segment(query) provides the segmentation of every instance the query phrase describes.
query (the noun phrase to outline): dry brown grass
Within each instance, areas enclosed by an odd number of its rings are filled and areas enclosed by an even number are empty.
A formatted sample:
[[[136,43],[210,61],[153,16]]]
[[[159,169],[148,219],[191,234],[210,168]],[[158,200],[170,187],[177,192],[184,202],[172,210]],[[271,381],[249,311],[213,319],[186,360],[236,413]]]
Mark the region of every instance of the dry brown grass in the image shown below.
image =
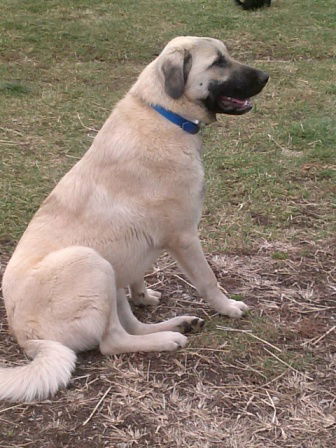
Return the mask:
[[[190,336],[190,343],[184,350],[170,354],[132,354],[105,358],[97,351],[81,354],[75,374],[68,389],[59,392],[54,399],[38,403],[17,405],[2,403],[0,410],[0,447],[99,447],[127,448],[132,447],[229,447],[260,448],[282,447],[333,448],[336,433],[335,404],[336,397],[335,376],[336,359],[335,350],[335,267],[331,243],[323,247],[309,244],[299,247],[261,241],[250,255],[229,254],[208,257],[221,282],[236,298],[243,297],[254,309],[244,320],[234,321],[215,315],[194,292],[169,258],[164,256],[147,280],[155,288],[164,292],[162,303],[156,308],[137,309],[137,315],[143,320],[152,321],[187,312],[207,318],[207,324],[204,333]],[[24,357],[13,340],[9,336],[3,319],[1,330],[0,356],[10,365],[22,364]],[[284,252],[287,259],[280,260],[273,257]]]

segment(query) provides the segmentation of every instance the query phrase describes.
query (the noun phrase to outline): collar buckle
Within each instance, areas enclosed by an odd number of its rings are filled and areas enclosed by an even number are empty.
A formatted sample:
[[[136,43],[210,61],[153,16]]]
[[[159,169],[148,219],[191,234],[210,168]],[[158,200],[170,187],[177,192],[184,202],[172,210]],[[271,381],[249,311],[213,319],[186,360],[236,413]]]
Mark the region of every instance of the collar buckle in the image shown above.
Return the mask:
[[[199,131],[199,125],[190,121],[186,121],[181,124],[181,128],[185,131],[191,134],[197,134]]]

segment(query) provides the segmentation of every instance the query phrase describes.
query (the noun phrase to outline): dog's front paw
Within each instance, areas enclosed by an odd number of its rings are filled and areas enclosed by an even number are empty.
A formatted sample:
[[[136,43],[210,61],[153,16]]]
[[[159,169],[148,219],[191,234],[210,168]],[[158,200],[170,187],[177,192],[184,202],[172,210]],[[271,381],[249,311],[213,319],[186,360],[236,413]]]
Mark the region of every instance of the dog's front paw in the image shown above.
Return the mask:
[[[249,309],[249,308],[244,302],[238,301],[231,299],[229,299],[225,297],[225,299],[222,303],[217,305],[215,310],[221,314],[228,316],[232,318],[239,318],[243,316]]]

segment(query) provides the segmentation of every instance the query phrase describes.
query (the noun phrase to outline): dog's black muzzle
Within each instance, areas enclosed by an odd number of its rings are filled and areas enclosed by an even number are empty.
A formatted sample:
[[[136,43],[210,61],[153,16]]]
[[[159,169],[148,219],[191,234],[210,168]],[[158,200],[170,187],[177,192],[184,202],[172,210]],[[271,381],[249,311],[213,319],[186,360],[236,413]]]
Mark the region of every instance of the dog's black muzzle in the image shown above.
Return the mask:
[[[239,64],[237,68],[233,70],[231,75],[224,81],[212,81],[209,86],[209,96],[203,101],[208,110],[214,113],[220,113],[236,115],[241,115],[251,110],[253,106],[250,100],[250,98],[258,94],[268,82],[269,76],[266,72],[242,65]]]

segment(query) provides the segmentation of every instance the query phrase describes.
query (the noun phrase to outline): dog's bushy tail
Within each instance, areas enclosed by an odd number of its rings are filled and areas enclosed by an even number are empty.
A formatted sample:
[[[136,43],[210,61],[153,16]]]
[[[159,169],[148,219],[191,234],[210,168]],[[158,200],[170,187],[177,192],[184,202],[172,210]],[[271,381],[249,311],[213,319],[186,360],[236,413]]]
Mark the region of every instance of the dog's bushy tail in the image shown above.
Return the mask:
[[[27,354],[34,359],[29,364],[16,367],[4,368],[0,368],[0,399],[14,402],[21,401],[28,402],[37,399],[45,399],[49,396],[55,394],[60,387],[66,386],[70,379],[73,370],[75,366],[76,356],[75,352],[67,347],[58,342],[49,340],[30,340],[25,344],[24,348]]]

